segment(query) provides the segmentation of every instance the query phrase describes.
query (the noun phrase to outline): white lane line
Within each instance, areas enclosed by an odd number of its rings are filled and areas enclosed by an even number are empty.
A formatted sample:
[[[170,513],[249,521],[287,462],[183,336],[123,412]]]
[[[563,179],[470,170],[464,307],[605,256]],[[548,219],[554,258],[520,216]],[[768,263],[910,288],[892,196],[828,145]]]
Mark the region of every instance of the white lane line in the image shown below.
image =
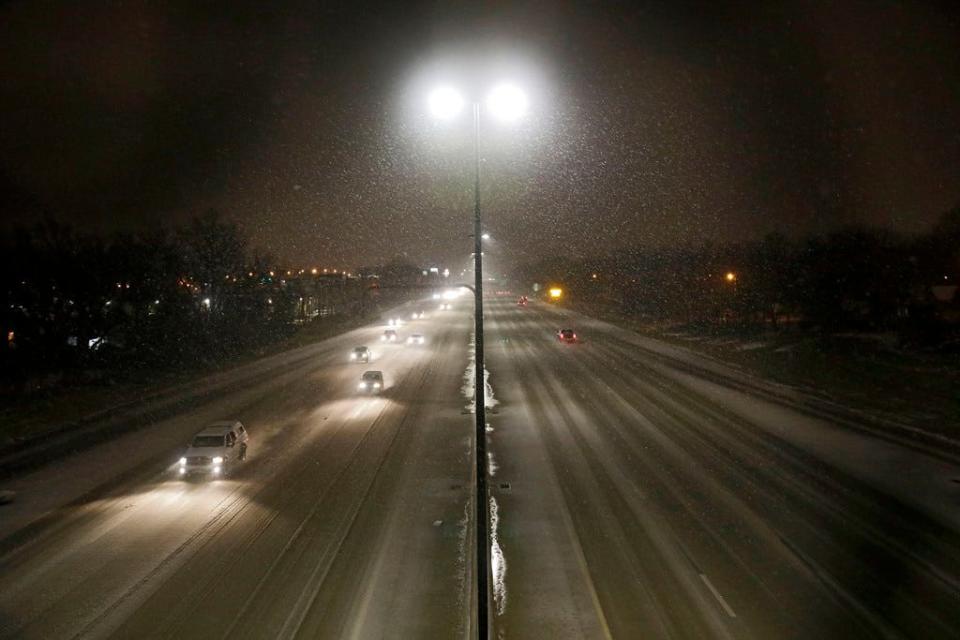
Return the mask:
[[[723,597],[713,585],[705,574],[700,573],[699,576],[730,618],[737,618],[735,613]]]

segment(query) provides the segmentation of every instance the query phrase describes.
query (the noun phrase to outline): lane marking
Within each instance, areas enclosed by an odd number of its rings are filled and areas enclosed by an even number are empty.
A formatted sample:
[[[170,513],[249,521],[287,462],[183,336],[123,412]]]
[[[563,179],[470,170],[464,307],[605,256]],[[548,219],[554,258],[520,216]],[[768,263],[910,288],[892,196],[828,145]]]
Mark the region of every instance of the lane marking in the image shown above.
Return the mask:
[[[735,613],[723,597],[710,581],[708,577],[703,573],[699,573],[699,576],[730,618],[737,618]]]

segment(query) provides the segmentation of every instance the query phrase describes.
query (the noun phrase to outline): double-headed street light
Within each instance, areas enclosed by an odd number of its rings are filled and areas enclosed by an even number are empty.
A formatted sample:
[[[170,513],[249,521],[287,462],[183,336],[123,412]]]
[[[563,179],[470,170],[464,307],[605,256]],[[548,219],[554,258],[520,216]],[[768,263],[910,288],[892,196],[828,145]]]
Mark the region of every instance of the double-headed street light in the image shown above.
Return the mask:
[[[480,197],[480,155],[479,150],[481,111],[481,102],[474,97],[472,104],[474,143],[474,224],[475,364],[475,414],[476,436],[475,450],[476,468],[476,504],[478,623],[478,637],[484,640],[488,637],[490,557],[489,540],[485,403],[485,385],[483,315],[482,240],[490,237],[482,231]],[[487,97],[485,113],[489,112],[496,119],[511,123],[521,118],[527,110],[528,101],[525,93],[514,84],[502,83],[493,88]],[[428,100],[430,113],[439,119],[450,120],[456,118],[462,111],[468,100],[459,91],[449,86],[441,86],[432,91]]]

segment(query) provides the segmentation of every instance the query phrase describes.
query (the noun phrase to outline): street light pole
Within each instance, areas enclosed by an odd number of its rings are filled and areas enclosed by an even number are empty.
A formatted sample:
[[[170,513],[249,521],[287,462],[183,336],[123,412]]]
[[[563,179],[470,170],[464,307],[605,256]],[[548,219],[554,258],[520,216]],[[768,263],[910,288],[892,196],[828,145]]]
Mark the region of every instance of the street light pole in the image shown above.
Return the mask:
[[[476,465],[476,547],[477,619],[478,639],[488,640],[490,623],[489,587],[491,575],[489,537],[489,508],[487,482],[488,467],[486,447],[483,306],[482,242],[484,235],[482,227],[480,199],[480,102],[476,99],[472,100],[475,175],[474,188],[474,262],[475,280],[473,290],[475,297],[474,363],[475,369],[475,388],[474,392],[476,439],[475,447]],[[508,121],[515,120],[523,115],[527,105],[526,96],[518,87],[505,83],[493,88],[488,97],[489,110],[495,116]],[[466,101],[453,87],[438,87],[429,96],[429,107],[434,116],[443,119],[453,118],[460,112]]]
[[[489,570],[487,468],[485,408],[485,382],[483,326],[482,251],[482,232],[480,198],[480,157],[479,144],[480,122],[480,103],[475,101],[473,105],[475,177],[474,192],[474,258],[475,280],[475,360],[476,496],[477,601],[478,637],[482,640],[489,638],[489,605],[488,601],[489,587]]]

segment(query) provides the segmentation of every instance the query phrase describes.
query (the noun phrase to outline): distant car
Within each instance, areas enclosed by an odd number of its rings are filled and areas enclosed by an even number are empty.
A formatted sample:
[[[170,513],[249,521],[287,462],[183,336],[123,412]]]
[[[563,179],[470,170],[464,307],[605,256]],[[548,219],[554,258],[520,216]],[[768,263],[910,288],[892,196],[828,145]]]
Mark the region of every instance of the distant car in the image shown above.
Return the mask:
[[[398,339],[397,333],[395,329],[387,329],[382,333],[380,340],[388,342],[394,342]]]
[[[560,342],[569,343],[574,343],[578,342],[577,334],[571,329],[560,329],[557,333],[557,337]]]
[[[518,300],[517,304],[520,306],[527,306],[528,302],[528,300],[527,296],[521,296]]]
[[[249,437],[247,431],[239,421],[224,421],[210,424],[194,436],[193,440],[184,454],[179,460],[178,469],[180,476],[199,474],[218,477],[225,475],[240,462],[246,459]]]
[[[416,311],[411,314],[411,319],[415,320],[418,319],[422,319],[426,318],[426,314],[422,311]]]
[[[426,342],[423,334],[413,334],[408,337],[406,341],[408,345],[422,345]]]
[[[371,355],[369,349],[365,346],[358,346],[351,351],[349,357],[352,362],[365,363],[369,363]]]
[[[361,381],[358,385],[358,391],[366,393],[375,393],[379,394],[382,390],[384,385],[383,380],[383,375],[381,371],[365,371],[361,377]]]
[[[441,303],[438,308],[440,310],[449,310],[452,308],[450,303]]]
[[[394,327],[398,327],[402,325],[403,324],[403,320],[402,319],[398,317],[399,318],[392,318],[388,319],[388,326]]]

